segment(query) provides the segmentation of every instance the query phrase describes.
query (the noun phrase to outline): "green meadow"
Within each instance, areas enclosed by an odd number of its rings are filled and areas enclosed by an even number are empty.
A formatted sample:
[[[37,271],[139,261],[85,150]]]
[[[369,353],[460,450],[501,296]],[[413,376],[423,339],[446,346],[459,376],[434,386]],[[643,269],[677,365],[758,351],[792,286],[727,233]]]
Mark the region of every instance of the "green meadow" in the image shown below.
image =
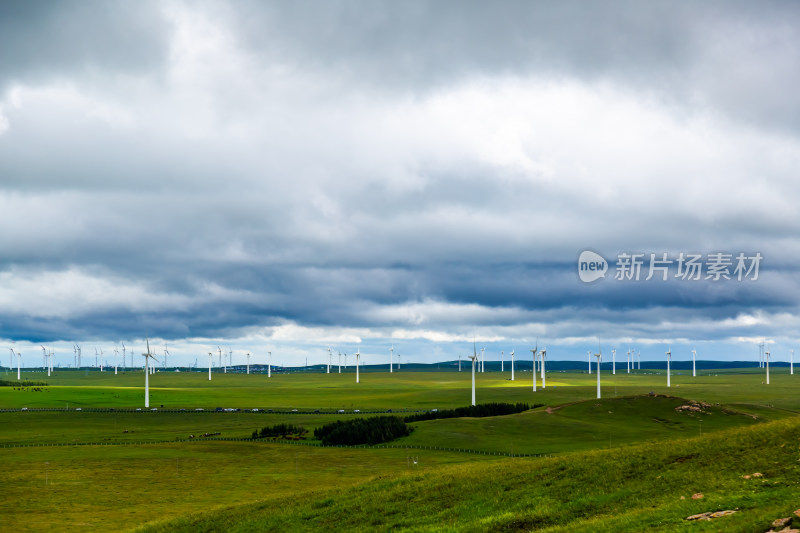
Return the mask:
[[[665,372],[602,373],[602,400],[596,400],[596,376],[575,372],[548,372],[547,388],[532,392],[531,372],[518,372],[513,383],[507,371],[477,374],[477,402],[525,402],[541,406],[518,414],[497,417],[443,419],[412,423],[413,433],[384,447],[324,448],[313,440],[281,442],[247,440],[254,429],[285,422],[312,429],[330,421],[392,410],[396,413],[467,406],[470,395],[470,372],[363,372],[357,385],[354,373],[231,374],[198,372],[160,372],[150,377],[150,411],[143,408],[143,373],[57,371],[50,378],[40,372],[23,373],[23,379],[48,382],[42,387],[0,387],[0,456],[5,478],[0,506],[6,531],[81,531],[142,529],[149,531],[363,530],[475,530],[610,531],[673,530],[756,531],[789,507],[800,508],[795,479],[800,479],[800,377],[773,368],[769,386],[756,368],[747,370],[672,374],[672,387],[667,388]],[[683,521],[694,509],[712,510],[739,507],[738,513],[703,523]],[[748,470],[769,472],[766,477],[744,484]],[[691,500],[691,493],[709,491],[702,500]],[[216,407],[240,409],[232,412],[215,412]]]

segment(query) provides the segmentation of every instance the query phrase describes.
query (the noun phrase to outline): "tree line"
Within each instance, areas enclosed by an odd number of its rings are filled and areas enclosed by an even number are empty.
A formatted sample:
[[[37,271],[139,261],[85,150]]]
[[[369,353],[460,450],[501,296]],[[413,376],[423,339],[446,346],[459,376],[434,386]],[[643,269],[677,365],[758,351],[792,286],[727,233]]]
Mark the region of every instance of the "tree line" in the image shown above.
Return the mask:
[[[532,406],[526,403],[521,403],[492,402],[472,406],[460,407],[453,409],[447,409],[414,414],[406,416],[404,422],[413,422],[438,419],[464,417],[481,417],[498,416],[512,414],[543,406],[545,404],[535,404]]]
[[[265,438],[291,438],[295,436],[301,437],[308,432],[304,427],[292,424],[281,423],[274,426],[264,427],[260,430],[254,430],[252,434],[252,439]]]
[[[397,438],[410,435],[413,429],[397,416],[379,416],[377,417],[361,418],[345,421],[338,421],[324,425],[314,430],[314,437],[322,441],[322,445],[352,445],[367,444],[372,445],[387,442]]]
[[[46,386],[49,384],[46,382],[35,381],[25,380],[12,380],[14,381],[6,380],[0,380],[0,386],[23,387],[37,387]]]

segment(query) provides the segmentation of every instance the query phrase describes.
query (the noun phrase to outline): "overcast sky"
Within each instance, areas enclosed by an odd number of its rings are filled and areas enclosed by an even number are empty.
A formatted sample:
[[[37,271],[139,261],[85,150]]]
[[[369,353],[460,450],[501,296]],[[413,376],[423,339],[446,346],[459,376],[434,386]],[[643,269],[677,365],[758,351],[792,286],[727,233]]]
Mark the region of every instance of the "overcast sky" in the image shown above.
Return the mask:
[[[3,1],[0,10],[0,339],[34,359],[41,343],[55,348],[70,365],[73,341],[110,353],[121,340],[137,349],[147,336],[188,362],[218,345],[262,355],[269,349],[286,364],[327,359],[325,348],[370,354],[366,362],[385,362],[392,342],[410,360],[452,359],[472,349],[472,337],[493,356],[545,343],[552,359],[575,359],[598,346],[642,349],[643,358],[659,358],[670,344],[680,360],[695,346],[705,358],[758,358],[757,339],[771,340],[778,360],[800,345],[800,243],[800,5],[796,2],[424,2],[420,1],[218,2],[82,2]],[[679,254],[699,254],[707,270],[711,253],[731,254],[730,279],[680,279]],[[578,255],[589,248],[608,260],[607,277],[585,284],[578,276]],[[621,253],[644,253],[641,279],[615,280],[617,260]],[[758,272],[739,280],[733,271],[737,254],[761,255]],[[667,279],[646,279],[651,254],[672,260]]]

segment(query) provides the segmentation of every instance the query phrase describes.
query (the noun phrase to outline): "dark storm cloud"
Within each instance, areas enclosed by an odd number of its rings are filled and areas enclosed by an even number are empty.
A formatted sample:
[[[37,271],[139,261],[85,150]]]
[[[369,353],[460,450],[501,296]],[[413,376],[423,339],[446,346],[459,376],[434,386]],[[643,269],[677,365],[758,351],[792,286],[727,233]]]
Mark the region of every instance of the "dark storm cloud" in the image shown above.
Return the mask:
[[[447,2],[421,1],[381,3],[357,1],[323,2],[310,12],[303,3],[252,3],[236,11],[241,36],[266,62],[286,62],[326,72],[332,88],[348,89],[354,80],[391,90],[428,90],[446,86],[460,78],[531,74],[548,77],[573,77],[630,84],[677,103],[721,108],[724,113],[749,121],[796,130],[800,125],[800,104],[783,89],[800,83],[800,53],[795,46],[800,33],[800,8],[791,2],[650,2],[622,1],[606,3],[576,1],[556,2]]]

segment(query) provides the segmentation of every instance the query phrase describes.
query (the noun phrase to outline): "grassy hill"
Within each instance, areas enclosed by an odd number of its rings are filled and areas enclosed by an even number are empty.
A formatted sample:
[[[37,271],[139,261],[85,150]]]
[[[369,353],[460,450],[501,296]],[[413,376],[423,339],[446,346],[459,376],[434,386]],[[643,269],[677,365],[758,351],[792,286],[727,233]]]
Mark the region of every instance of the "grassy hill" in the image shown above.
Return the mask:
[[[744,532],[767,531],[775,518],[787,517],[800,506],[800,420],[795,418],[698,437],[572,454],[548,459],[515,459],[444,467],[431,471],[399,475],[380,476],[345,490],[319,490],[299,498],[288,496],[148,525],[136,531],[147,532],[346,530],[351,531],[511,531],[533,530],[550,532],[583,531],[711,531]],[[737,510],[732,515],[701,522],[684,520],[692,514],[720,510]]]

